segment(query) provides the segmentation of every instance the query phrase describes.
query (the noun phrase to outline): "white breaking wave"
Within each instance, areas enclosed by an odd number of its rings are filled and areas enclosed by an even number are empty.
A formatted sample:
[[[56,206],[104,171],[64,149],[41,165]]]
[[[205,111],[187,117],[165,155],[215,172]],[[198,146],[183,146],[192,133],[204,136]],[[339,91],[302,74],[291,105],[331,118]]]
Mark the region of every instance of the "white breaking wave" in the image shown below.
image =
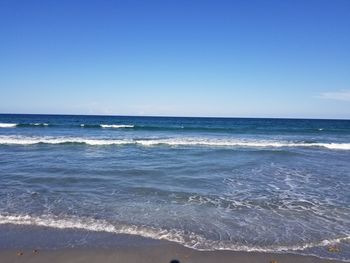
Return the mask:
[[[73,143],[77,143],[91,145],[109,145],[128,144],[133,143],[133,141],[121,140],[110,140],[94,139],[74,137],[12,137],[0,136],[0,144],[15,145],[26,145],[41,144],[39,143],[46,144],[58,144]]]
[[[69,218],[59,218],[56,216],[45,216],[37,217],[26,215],[0,215],[0,224],[6,224],[23,225],[49,227],[60,229],[77,229],[98,232],[105,232],[119,234],[125,234],[136,235],[148,238],[172,241],[197,250],[226,250],[256,252],[273,252],[296,251],[300,251],[315,247],[319,247],[336,244],[341,242],[350,240],[350,235],[345,235],[342,237],[331,239],[325,239],[318,242],[313,242],[297,245],[280,245],[258,246],[238,244],[235,244],[230,241],[222,240],[209,240],[202,236],[192,232],[174,229],[168,230],[159,228],[121,224],[112,224],[104,220],[98,220],[90,218],[73,217]]]
[[[32,123],[29,125],[40,126],[47,126],[50,124],[44,123]]]
[[[0,123],[0,128],[10,128],[18,126],[16,125],[18,124],[8,123]]]
[[[199,139],[162,139],[158,140],[148,140],[136,141],[142,145],[149,146],[163,144],[174,146],[197,146],[195,145],[204,146],[209,146],[246,147],[258,148],[273,147],[279,148],[282,147],[323,147],[333,149],[350,150],[350,143],[302,143],[271,141],[251,141],[229,140],[221,140]]]
[[[261,141],[251,141],[228,139],[215,139],[193,138],[181,138],[159,139],[100,139],[94,138],[72,137],[35,137],[13,136],[0,136],[0,144],[13,145],[22,145],[45,144],[56,144],[77,143],[82,144],[103,146],[104,145],[124,145],[131,144],[151,147],[152,146],[164,145],[171,146],[198,146],[221,147],[236,147],[259,148],[270,148],[293,147],[318,147],[336,150],[350,150],[350,143],[311,143],[299,142],[277,141],[259,140]]]
[[[132,128],[135,126],[133,125],[118,125],[114,124],[110,125],[106,124],[101,124],[100,126],[103,128]]]

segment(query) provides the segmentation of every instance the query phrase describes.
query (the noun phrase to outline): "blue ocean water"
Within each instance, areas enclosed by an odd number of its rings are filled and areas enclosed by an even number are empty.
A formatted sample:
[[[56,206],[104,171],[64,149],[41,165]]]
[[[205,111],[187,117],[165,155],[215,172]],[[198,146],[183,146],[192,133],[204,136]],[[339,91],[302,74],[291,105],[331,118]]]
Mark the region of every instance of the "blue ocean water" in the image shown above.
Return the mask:
[[[45,115],[4,115],[0,116],[0,224],[10,224],[96,231],[139,235],[156,239],[170,240],[196,249],[211,250],[220,249],[248,251],[291,252],[350,261],[350,121],[343,120],[204,118],[81,116]],[[327,251],[328,246],[337,246],[341,252],[334,253]]]

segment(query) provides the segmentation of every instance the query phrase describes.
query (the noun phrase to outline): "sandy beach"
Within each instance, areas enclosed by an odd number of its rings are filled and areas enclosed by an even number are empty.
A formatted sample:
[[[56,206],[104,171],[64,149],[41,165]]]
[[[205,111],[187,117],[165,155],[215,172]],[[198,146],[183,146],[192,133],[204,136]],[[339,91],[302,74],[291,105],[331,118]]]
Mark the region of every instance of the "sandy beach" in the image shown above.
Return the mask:
[[[285,263],[299,262],[303,263],[330,262],[343,262],[341,261],[322,259],[317,257],[300,255],[285,253],[281,254],[273,253],[244,252],[226,251],[202,251],[191,249],[175,243],[163,240],[156,240],[142,237],[135,235],[118,235],[107,233],[86,231],[74,229],[58,229],[45,227],[31,226],[18,226],[10,224],[0,225],[0,263],[7,263],[76,263],[81,262],[98,263],[102,262],[109,263],[120,263],[124,262],[129,263],[139,262],[150,263],[167,263],[177,259],[180,263],[192,263],[196,262],[207,263],[213,262],[218,263],[230,263],[234,262],[245,263],[268,263],[272,262]],[[334,256],[330,254],[329,257]]]
[[[218,263],[230,263],[234,262],[245,263],[268,263],[272,262],[287,263],[297,262],[304,263],[313,263],[340,262],[342,261],[329,260],[308,256],[302,256],[290,254],[280,254],[239,252],[225,251],[198,251],[173,244],[164,244],[157,246],[146,246],[135,248],[96,249],[74,249],[52,250],[8,250],[0,251],[0,262],[7,263],[19,263],[23,262],[30,263],[44,263],[48,262],[55,263],[75,263],[82,262],[97,263],[101,262],[110,263],[120,263],[124,262],[131,263],[141,262],[148,263],[165,263],[173,260],[177,260],[181,263],[195,263],[193,262],[209,263],[213,262]]]

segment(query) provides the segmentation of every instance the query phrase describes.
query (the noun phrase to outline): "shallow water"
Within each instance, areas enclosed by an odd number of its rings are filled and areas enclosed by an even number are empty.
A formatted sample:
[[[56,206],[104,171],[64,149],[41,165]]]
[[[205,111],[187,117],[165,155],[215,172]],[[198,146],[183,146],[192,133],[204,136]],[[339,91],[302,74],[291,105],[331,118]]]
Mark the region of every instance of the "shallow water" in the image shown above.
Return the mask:
[[[253,251],[285,251],[346,260],[350,260],[350,121],[320,120],[185,118],[22,115],[21,115],[0,115],[0,224],[36,225],[67,229],[74,228],[115,233],[135,234],[153,238],[175,241],[197,249],[223,249]],[[342,250],[337,253],[329,253],[326,247],[336,243]]]

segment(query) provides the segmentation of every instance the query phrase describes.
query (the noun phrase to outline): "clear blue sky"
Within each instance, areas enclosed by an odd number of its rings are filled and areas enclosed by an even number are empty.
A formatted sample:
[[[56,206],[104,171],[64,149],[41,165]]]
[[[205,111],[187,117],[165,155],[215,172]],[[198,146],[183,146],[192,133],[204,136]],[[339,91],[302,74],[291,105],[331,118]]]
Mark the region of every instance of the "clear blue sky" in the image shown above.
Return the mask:
[[[32,0],[0,0],[0,113],[37,113],[196,116],[285,117],[338,118],[350,118],[350,0],[243,0],[239,1],[201,0],[118,1]]]

